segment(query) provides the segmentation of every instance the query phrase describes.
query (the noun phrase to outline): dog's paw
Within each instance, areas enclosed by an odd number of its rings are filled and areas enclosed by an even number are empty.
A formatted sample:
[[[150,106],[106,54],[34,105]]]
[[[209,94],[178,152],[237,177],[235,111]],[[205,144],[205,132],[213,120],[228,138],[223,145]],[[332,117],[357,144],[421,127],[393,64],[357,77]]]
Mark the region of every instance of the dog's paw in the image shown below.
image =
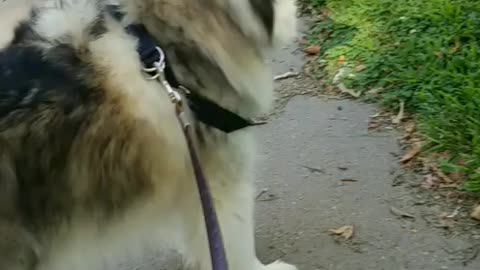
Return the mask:
[[[262,270],[298,270],[296,266],[288,264],[278,260],[270,264],[266,265],[265,266]]]

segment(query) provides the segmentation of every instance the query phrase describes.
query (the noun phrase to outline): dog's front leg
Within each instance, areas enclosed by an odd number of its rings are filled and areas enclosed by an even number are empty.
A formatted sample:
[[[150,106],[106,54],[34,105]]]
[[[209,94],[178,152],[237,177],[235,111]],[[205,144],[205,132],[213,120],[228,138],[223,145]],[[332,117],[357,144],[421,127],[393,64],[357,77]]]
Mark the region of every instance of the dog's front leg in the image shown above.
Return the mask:
[[[282,262],[277,262],[267,265],[263,265],[257,258],[255,252],[254,227],[253,216],[253,188],[250,183],[244,182],[232,184],[236,187],[227,188],[219,193],[216,189],[215,203],[225,246],[229,267],[230,270],[296,270],[296,267]],[[195,220],[186,221],[187,234],[185,240],[185,248],[184,253],[187,263],[195,269],[204,270],[211,270],[211,261],[208,246],[208,241],[205,232],[205,227],[203,221],[203,216],[196,215]]]

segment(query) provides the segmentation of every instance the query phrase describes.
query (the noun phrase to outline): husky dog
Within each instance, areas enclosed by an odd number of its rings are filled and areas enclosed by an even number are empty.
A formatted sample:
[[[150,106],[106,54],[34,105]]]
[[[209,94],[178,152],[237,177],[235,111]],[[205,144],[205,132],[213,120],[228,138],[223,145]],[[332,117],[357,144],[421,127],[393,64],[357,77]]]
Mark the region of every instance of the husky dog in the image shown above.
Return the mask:
[[[130,250],[140,250],[143,245],[158,247],[166,245],[181,251],[188,266],[203,270],[209,270],[211,266],[202,210],[186,144],[172,104],[162,84],[146,79],[136,48],[138,40],[125,31],[125,26],[134,23],[142,23],[164,51],[177,80],[188,89],[245,118],[250,118],[268,110],[272,94],[271,70],[264,57],[295,34],[295,3],[291,0],[118,0],[125,17],[120,22],[107,12],[105,0],[62,0],[56,9],[40,8],[42,0],[1,0],[0,5],[0,270],[85,270],[98,269],[102,262],[127,246]],[[253,213],[253,182],[254,147],[250,128],[227,134],[197,120],[193,114],[189,114],[195,136],[195,144],[210,185],[224,239],[230,270],[295,270],[294,266],[278,261],[265,266],[255,256]]]

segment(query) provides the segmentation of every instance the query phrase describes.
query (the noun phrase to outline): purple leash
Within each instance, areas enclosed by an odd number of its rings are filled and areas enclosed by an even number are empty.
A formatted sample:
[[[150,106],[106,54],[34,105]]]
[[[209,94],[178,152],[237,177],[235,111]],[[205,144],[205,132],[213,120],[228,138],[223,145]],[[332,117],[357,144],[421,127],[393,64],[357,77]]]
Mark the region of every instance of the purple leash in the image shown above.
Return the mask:
[[[159,61],[155,62],[151,68],[144,68],[144,72],[148,74],[153,74],[149,79],[158,81],[163,84],[171,101],[175,106],[176,114],[182,128],[187,144],[200,197],[206,228],[207,236],[211,258],[212,270],[228,270],[228,264],[220,227],[207,179],[204,174],[197,152],[195,148],[191,131],[191,126],[186,117],[183,100],[179,93],[173,89],[165,77],[165,57],[163,52],[160,48],[156,48],[160,55]]]
[[[164,52],[156,45],[156,41],[150,36],[146,28],[142,25],[130,25],[125,28],[128,33],[139,39],[137,51],[144,66],[143,70],[146,74],[149,80],[158,80],[165,88],[172,102],[175,106],[177,116],[181,125],[187,143],[191,161],[193,168],[200,197],[205,223],[211,258],[212,270],[228,270],[228,264],[220,227],[217,216],[208,182],[205,176],[196,150],[194,144],[190,125],[185,115],[184,104],[182,98],[178,92],[172,88],[169,81],[173,82],[175,87],[180,86],[172,74],[171,69],[166,67],[166,61]],[[226,132],[230,132],[237,129],[253,125],[248,121],[203,99],[198,96],[190,95],[202,107],[207,109],[196,116],[201,120],[207,124],[211,124],[204,115],[214,115],[220,111],[235,120],[233,125],[227,120],[219,127]],[[120,22],[123,16],[117,5],[107,5],[107,9],[112,16]]]
[[[180,122],[182,123],[185,136],[187,142],[197,184],[203,211],[209,245],[212,267],[213,270],[228,270],[228,265],[221,232],[213,201],[209,187],[203,171],[193,143],[190,125],[184,125],[181,114],[178,114]]]

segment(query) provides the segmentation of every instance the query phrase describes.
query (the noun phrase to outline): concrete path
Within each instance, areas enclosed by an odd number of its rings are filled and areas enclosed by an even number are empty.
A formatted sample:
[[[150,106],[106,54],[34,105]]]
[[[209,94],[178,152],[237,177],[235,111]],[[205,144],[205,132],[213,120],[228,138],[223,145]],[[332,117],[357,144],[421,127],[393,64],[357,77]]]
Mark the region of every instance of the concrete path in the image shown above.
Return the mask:
[[[257,223],[258,253],[266,262],[280,257],[304,270],[328,269],[343,270],[363,270],[380,269],[391,270],[414,269],[480,269],[480,258],[476,256],[480,251],[480,226],[466,232],[459,231],[447,233],[437,225],[442,211],[453,211],[452,207],[431,203],[429,195],[414,188],[422,179],[418,176],[405,174],[398,165],[398,157],[402,155],[395,131],[369,134],[368,127],[370,116],[378,112],[374,106],[347,100],[327,100],[323,98],[300,95],[289,100],[282,112],[273,116],[269,123],[257,132],[263,144],[263,161],[259,166],[258,189],[263,191],[257,202]],[[274,62],[277,75],[289,70],[301,71],[303,54],[298,49],[296,44],[291,44],[276,56]],[[276,88],[281,98],[290,94],[318,93],[316,82],[302,76],[282,81]],[[346,240],[330,235],[329,230],[353,225],[354,233],[351,239]],[[407,214],[413,217],[400,217]],[[398,185],[400,177],[403,184]]]

